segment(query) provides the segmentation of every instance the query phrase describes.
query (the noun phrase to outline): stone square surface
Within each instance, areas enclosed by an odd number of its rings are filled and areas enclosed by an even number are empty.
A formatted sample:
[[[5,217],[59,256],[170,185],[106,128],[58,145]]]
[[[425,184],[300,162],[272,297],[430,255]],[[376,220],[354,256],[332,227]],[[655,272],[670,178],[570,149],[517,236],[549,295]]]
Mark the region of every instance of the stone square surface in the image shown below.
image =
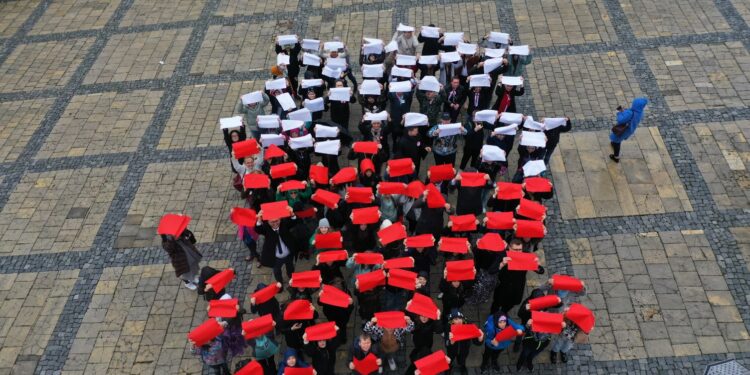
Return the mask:
[[[728,42],[721,44],[698,44],[676,47],[664,47],[644,51],[650,68],[654,74],[659,87],[672,111],[699,109],[747,107],[750,103],[750,72],[747,68],[750,64],[750,55],[741,42]]]
[[[653,37],[660,37],[690,34],[699,34],[730,31],[731,29],[714,2],[710,0],[694,0],[690,1],[674,0],[653,1],[635,0],[622,0],[620,3],[636,37],[640,38]]]
[[[310,16],[308,23],[307,34],[313,35],[317,35],[321,42],[333,40],[334,37],[339,37],[343,43],[347,46],[350,54],[350,59],[358,58],[359,51],[361,48],[363,37],[376,38],[383,40],[386,42],[390,40],[393,35],[392,26],[392,10],[383,10],[385,11],[361,12],[355,12],[337,15],[334,19],[328,19],[327,16]]]
[[[54,88],[60,88],[66,85],[82,61],[89,48],[95,42],[93,38],[78,39],[33,43],[19,45],[10,55],[0,67],[0,92],[15,92]]]
[[[123,93],[110,92],[77,96],[72,99],[36,157],[38,159],[100,154],[104,153],[135,152],[142,137],[152,118],[161,96],[161,91],[139,90],[133,92]]]
[[[100,54],[84,80],[84,84],[168,78],[172,75],[184,48],[190,36],[190,29],[184,28],[180,29],[161,30],[139,33],[117,34],[111,38]]]
[[[270,2],[262,0],[220,0],[219,4],[214,14],[218,16],[227,17],[268,13],[275,13],[281,11],[289,11],[293,12],[297,9],[299,1],[297,0],[282,0],[275,2]]]
[[[729,228],[734,237],[741,251],[745,262],[748,266],[748,270],[750,270],[750,227],[737,227],[733,228]]]
[[[745,21],[746,22],[750,22],[750,4],[742,0],[730,0],[731,4],[732,4],[739,14]]]
[[[121,27],[137,26],[173,22],[198,19],[205,4],[205,0],[181,0],[162,2],[163,1],[135,0],[129,10],[124,17],[120,24]]]
[[[475,3],[465,3],[449,4],[438,6],[418,6],[410,8],[408,12],[410,25],[414,26],[418,28],[424,25],[434,24],[439,27],[444,32],[465,32],[464,37],[469,39],[471,43],[476,43],[491,31],[500,31],[502,27],[497,16],[497,10],[494,2],[477,2]]]
[[[393,3],[393,0],[376,0],[372,1],[364,0],[312,0],[312,5],[314,8],[333,9],[345,6],[349,6],[367,4],[389,4]]]
[[[92,244],[100,225],[108,210],[126,168],[125,166],[103,168],[82,168],[40,173],[31,173],[24,176],[14,190],[0,213],[0,255],[17,255],[88,250]],[[79,215],[68,216],[72,209],[78,209]],[[81,209],[87,209],[85,217],[79,218]]]
[[[603,1],[599,0],[580,0],[576,1],[554,0],[513,0],[514,15],[517,23],[522,44],[528,44],[535,47],[547,47],[551,46],[615,41],[617,38]]]
[[[16,160],[35,132],[41,124],[48,109],[53,104],[54,99],[48,99],[28,100],[0,103],[0,123],[4,125],[0,129],[0,162],[7,162]]]
[[[218,119],[232,115],[239,97],[245,93],[264,89],[264,81],[249,81],[245,82],[237,82],[199,85],[183,87],[161,137],[157,149],[175,149],[220,146],[225,145],[223,133],[219,130]]]
[[[698,124],[683,128],[683,135],[716,204],[723,209],[745,209],[750,208],[750,147],[747,140],[750,135],[750,121],[739,121],[737,122],[730,122]]]
[[[527,80],[525,84],[532,88],[537,117],[562,117],[567,116],[573,119],[604,117],[614,117],[615,109],[620,105],[625,106],[642,93],[626,55],[623,51],[609,51],[611,52],[536,58],[527,67]],[[521,106],[518,111],[524,111]]]
[[[67,32],[80,30],[97,29],[102,29],[118,7],[119,3],[105,0],[63,0],[52,2],[34,28],[30,34],[45,34]]]
[[[12,1],[0,2],[0,37],[10,37],[18,30],[39,4],[41,0],[32,0],[28,1]]]
[[[607,131],[568,133],[562,133],[558,151],[554,153],[550,163],[550,168],[562,217],[566,219],[653,214],[671,212],[692,211],[692,207],[657,128],[640,128],[634,137],[622,144],[621,163],[612,163],[607,156],[612,152]]]

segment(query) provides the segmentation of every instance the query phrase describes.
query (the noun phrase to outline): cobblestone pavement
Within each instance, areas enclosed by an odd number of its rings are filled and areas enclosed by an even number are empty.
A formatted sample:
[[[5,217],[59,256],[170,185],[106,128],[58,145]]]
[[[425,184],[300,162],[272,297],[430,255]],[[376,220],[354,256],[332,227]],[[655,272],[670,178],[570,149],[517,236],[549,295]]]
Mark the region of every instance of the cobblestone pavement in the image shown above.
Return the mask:
[[[205,303],[179,285],[153,233],[159,217],[165,211],[182,211],[194,217],[192,227],[209,264],[236,268],[238,275],[229,292],[241,297],[272,277],[266,269],[256,270],[243,261],[245,253],[227,219],[230,208],[242,202],[232,187],[226,149],[217,129],[217,118],[231,116],[238,95],[261,87],[274,56],[272,44],[275,34],[293,33],[325,40],[338,35],[355,51],[362,36],[388,39],[399,22],[418,26],[433,23],[449,31],[464,31],[473,40],[494,29],[510,33],[519,44],[532,44],[534,60],[527,70],[527,94],[518,101],[519,111],[539,117],[567,115],[573,118],[573,132],[564,136],[551,164],[558,196],[548,203],[548,236],[543,242],[543,261],[550,273],[571,273],[585,280],[591,292],[583,301],[594,309],[599,321],[589,344],[575,349],[568,365],[552,365],[541,355],[538,373],[627,374],[652,373],[701,373],[707,364],[734,357],[750,368],[750,87],[750,4],[745,0],[511,0],[374,0],[188,0],[170,1],[130,0],[0,0],[0,373],[201,373],[201,365],[189,352],[185,334],[205,316]],[[623,144],[623,161],[618,165],[607,163],[606,131],[612,124],[613,108],[643,94],[652,101],[637,136]],[[473,321],[482,321],[488,307],[466,311]],[[468,364],[477,367],[481,350],[474,350]],[[514,363],[514,353],[501,355],[505,366]],[[544,281],[534,275],[529,288]]]

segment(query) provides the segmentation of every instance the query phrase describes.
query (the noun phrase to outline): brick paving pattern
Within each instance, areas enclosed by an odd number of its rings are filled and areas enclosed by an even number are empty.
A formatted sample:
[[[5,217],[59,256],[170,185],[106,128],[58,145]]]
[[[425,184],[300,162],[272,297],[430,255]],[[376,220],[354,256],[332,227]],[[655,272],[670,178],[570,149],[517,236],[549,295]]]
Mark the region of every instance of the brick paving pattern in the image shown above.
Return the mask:
[[[573,2],[559,0],[555,1],[537,0],[514,0],[513,5],[520,36],[524,43],[537,47],[546,47],[559,45],[576,44],[595,42],[609,42],[617,39],[614,28],[612,26],[602,1],[577,1]]]
[[[136,0],[120,24],[121,27],[146,25],[198,19],[205,4],[205,0],[184,0],[164,2],[157,2],[146,0]]]
[[[0,36],[5,37],[10,37],[16,32],[31,14],[40,2],[40,0],[34,0],[30,1],[12,1],[0,3]]]
[[[413,7],[408,10],[408,20],[410,25],[418,26],[433,24],[441,28],[442,32],[465,32],[464,37],[470,39],[471,43],[476,43],[478,39],[485,36],[491,31],[499,31],[503,26],[497,17],[497,11],[496,4],[492,2],[473,2],[469,3],[434,6],[419,6]]]
[[[622,0],[621,4],[636,37],[642,38],[647,37],[657,37],[690,34],[695,34],[730,31],[730,26],[722,17],[714,2],[709,0],[696,0],[687,2],[679,0],[669,0],[654,2],[639,0]]]
[[[274,13],[282,11],[294,11],[298,6],[298,0],[282,0],[274,2],[270,2],[263,0],[221,0],[215,12],[216,15],[224,17],[229,17],[243,15],[249,15],[270,13]]]
[[[50,3],[49,7],[31,32],[31,34],[46,34],[103,28],[118,7],[118,3],[105,0],[63,0]]]
[[[0,130],[0,162],[7,162],[16,160],[34,134],[46,112],[53,103],[53,99],[41,99],[37,100],[31,100],[7,102],[0,104],[0,122],[3,126]]]

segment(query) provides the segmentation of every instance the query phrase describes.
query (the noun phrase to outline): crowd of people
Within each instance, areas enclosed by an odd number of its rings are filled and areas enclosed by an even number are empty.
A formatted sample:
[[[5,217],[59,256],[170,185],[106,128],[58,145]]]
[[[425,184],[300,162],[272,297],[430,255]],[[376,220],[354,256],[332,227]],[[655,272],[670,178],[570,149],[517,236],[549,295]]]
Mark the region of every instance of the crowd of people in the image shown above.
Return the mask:
[[[555,274],[525,297],[527,272],[546,274],[535,253],[546,233],[544,200],[553,197],[553,187],[545,172],[562,132],[571,130],[571,120],[564,116],[539,120],[517,112],[515,98],[524,94],[523,69],[533,60],[528,46],[516,46],[507,34],[492,32],[473,44],[461,32],[446,32],[433,25],[416,28],[400,24],[391,41],[364,38],[357,57],[338,39],[324,43],[287,34],[276,37],[277,60],[263,89],[239,97],[234,116],[219,120],[229,150],[234,186],[245,203],[229,214],[248,252],[245,260],[273,270],[274,283],[259,283],[249,298],[250,311],[244,310],[241,298],[227,294],[225,289],[234,277],[234,269],[201,268],[193,234],[188,230],[189,216],[166,213],[157,229],[179,278],[209,302],[208,319],[188,334],[195,353],[218,374],[230,374],[230,359],[246,354],[253,359],[239,362],[235,374],[335,374],[338,348],[348,347],[347,368],[358,375],[396,371],[399,355],[412,340],[405,374],[467,373],[466,360],[471,350],[482,350],[481,371],[499,371],[498,356],[507,349],[518,353],[516,368],[533,370],[535,358],[549,346],[551,363],[566,362],[573,344],[584,342],[594,325],[594,314],[575,299],[586,292],[584,283],[572,276]],[[471,305],[483,310],[487,304],[491,307],[485,321],[473,321],[462,312]],[[619,143],[630,135],[622,133],[613,138],[613,161],[619,161]],[[639,121],[645,104],[618,116]],[[509,171],[508,157],[517,142],[518,163]],[[355,312],[362,323],[349,332],[348,323]],[[359,83],[352,71],[356,60],[364,79]],[[358,133],[349,128],[350,117],[356,116]],[[441,338],[444,349],[435,350],[435,337]],[[309,269],[298,270],[301,263],[313,263]],[[338,164],[342,155],[352,166]],[[416,96],[418,111],[410,112]],[[464,148],[457,166],[459,144]],[[443,275],[437,283],[430,275]]]

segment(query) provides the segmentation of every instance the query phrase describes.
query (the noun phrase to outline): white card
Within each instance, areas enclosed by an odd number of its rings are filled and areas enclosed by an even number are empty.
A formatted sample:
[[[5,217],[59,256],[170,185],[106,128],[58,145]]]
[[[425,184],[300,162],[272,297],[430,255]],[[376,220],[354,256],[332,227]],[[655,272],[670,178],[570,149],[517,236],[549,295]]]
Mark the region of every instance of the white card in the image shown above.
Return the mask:
[[[468,55],[472,55],[476,54],[478,48],[477,44],[463,43],[464,42],[458,44],[457,51],[459,54]]]
[[[344,70],[347,66],[346,59],[341,57],[340,57],[335,58],[331,57],[326,60],[326,66],[328,66],[334,69],[340,69]]]
[[[391,40],[384,48],[385,52],[388,53],[395,51],[398,49],[398,45],[396,41],[395,40]]]
[[[327,51],[336,51],[340,50],[344,48],[344,44],[342,42],[338,41],[330,41],[324,43],[324,50]]]
[[[528,115],[523,123],[523,127],[526,129],[540,131],[544,130],[544,125],[541,123],[534,121],[533,117]]]
[[[500,67],[503,63],[503,62],[502,58],[493,58],[484,61],[483,69],[485,74],[491,73],[491,72]]]
[[[282,131],[289,131],[295,129],[301,128],[304,124],[304,122],[299,120],[281,120],[282,127]]]
[[[520,76],[502,76],[501,83],[504,85],[518,86],[522,84],[523,82],[522,77]]]
[[[321,154],[334,155],[338,155],[340,147],[340,140],[336,139],[334,140],[324,141],[320,142],[316,142],[314,146],[315,152]]]
[[[413,75],[413,71],[410,69],[404,68],[400,68],[396,66],[394,66],[391,71],[391,75],[394,76],[398,77],[411,78]]]
[[[419,113],[410,112],[405,114],[404,115],[404,126],[406,127],[425,126],[429,125],[427,116],[423,114]]]
[[[311,134],[306,134],[308,135],[293,138],[289,138],[288,143],[290,147],[295,150],[297,149],[304,148],[313,147],[313,138]]]
[[[459,123],[452,123],[450,124],[440,124],[438,125],[439,131],[439,137],[446,137],[461,134],[462,125]]]
[[[261,91],[253,91],[255,92],[248,93],[242,96],[241,99],[243,105],[246,105],[254,103],[258,103],[262,101],[263,100]]]
[[[395,81],[389,83],[389,92],[393,93],[404,92],[409,92],[413,89],[412,85],[410,81]]]
[[[375,54],[379,54],[383,52],[383,44],[364,44],[362,48],[362,53],[365,55]]]
[[[276,64],[279,65],[289,65],[290,63],[290,56],[286,54],[282,53],[281,53],[277,55],[277,59]]]
[[[303,79],[301,83],[302,88],[304,89],[308,88],[313,87],[323,86],[323,80],[321,79]]]
[[[335,126],[327,126],[318,124],[314,126],[315,137],[324,138],[333,138],[337,137],[339,132],[339,128]]]
[[[506,154],[502,149],[497,146],[491,145],[484,145],[480,151],[480,155],[483,161],[493,162],[498,161],[506,161]]]
[[[419,83],[419,89],[422,90],[428,91],[439,92],[440,88],[440,84],[435,76],[425,76]]]
[[[384,64],[366,64],[361,66],[363,78],[379,78],[383,77],[384,73]]]
[[[335,79],[339,79],[341,75],[342,71],[341,69],[333,69],[327,65],[323,67],[322,75]]]
[[[295,111],[291,112],[288,113],[288,118],[294,120],[298,120],[307,122],[312,121],[312,115],[310,111],[306,108],[302,108]]]
[[[303,55],[303,65],[312,66],[320,66],[321,64],[321,58],[317,55],[305,52]]]
[[[419,64],[426,65],[434,65],[438,64],[439,59],[439,55],[422,55],[424,56],[420,56],[419,61],[418,59]]]
[[[348,87],[344,87],[340,88],[333,88],[329,89],[329,100],[334,101],[344,101],[349,102],[351,98],[351,89]]]
[[[512,124],[507,126],[499,127],[495,128],[492,133],[494,135],[513,135],[517,134],[518,124]]]
[[[421,29],[421,36],[428,38],[439,38],[440,29],[438,27],[422,26]]]
[[[469,79],[470,87],[490,87],[491,85],[491,77],[487,74],[475,74],[477,75],[472,75],[468,77]]]
[[[525,146],[530,146],[542,148],[546,147],[546,138],[543,132],[537,132],[523,131],[521,135],[520,145]]]
[[[459,53],[454,51],[455,52],[450,52],[440,53],[440,61],[443,63],[452,63],[457,62],[461,60],[460,54]]]
[[[306,99],[305,99],[303,103],[304,107],[313,112],[323,111],[324,109],[324,98],[320,97],[322,98],[317,98],[312,100]]]
[[[381,88],[379,83],[375,80],[364,80],[360,86],[359,85],[359,90],[360,94],[365,95],[381,95]]]
[[[404,32],[414,32],[415,30],[415,28],[411,26],[405,25],[401,23],[400,22],[397,28],[397,31]]]
[[[259,115],[257,118],[258,126],[259,128],[268,129],[278,129],[280,122],[279,115]]]
[[[505,112],[501,112],[500,122],[508,124],[518,124],[522,122],[523,120],[523,114],[517,113]]]
[[[273,144],[279,146],[283,146],[285,142],[285,140],[283,136],[279,134],[261,134],[261,143],[264,148],[266,148]]]
[[[502,58],[505,54],[505,49],[503,48],[497,49],[485,48],[484,51],[484,55],[491,58]]]
[[[411,66],[416,65],[417,60],[415,56],[398,54],[397,57],[396,61],[396,65],[405,66]]]
[[[458,46],[458,44],[464,41],[464,33],[462,32],[448,32],[444,34],[444,38],[443,45],[448,46]]]
[[[544,129],[547,130],[551,130],[558,127],[565,125],[567,122],[567,118],[561,117],[557,118],[545,118],[544,123]]]
[[[528,161],[523,167],[524,177],[528,177],[537,176],[546,170],[546,167],[543,160],[535,160],[533,161]]]
[[[509,42],[509,34],[500,32],[496,32],[492,31],[488,39],[490,42],[502,44],[508,44]]]
[[[388,118],[388,112],[384,111],[380,111],[382,112],[373,113],[367,112],[364,116],[364,121],[386,121]]]
[[[520,55],[525,56],[530,54],[530,49],[528,45],[522,45],[520,46],[509,46],[509,54],[514,55]]]
[[[287,86],[287,82],[285,78],[278,78],[280,79],[270,80],[265,82],[265,88],[268,90],[281,90],[286,88]]]
[[[312,39],[303,39],[301,46],[303,50],[319,51],[320,47],[320,40]]]
[[[282,46],[289,45],[293,45],[297,43],[298,41],[297,35],[291,34],[293,35],[282,35],[278,36],[277,41],[278,45]]]
[[[243,124],[243,118],[240,114],[239,116],[235,116],[227,118],[220,118],[219,122],[220,124],[220,129],[224,129],[237,128],[242,126]]]
[[[493,110],[482,110],[475,112],[474,119],[475,122],[484,122],[493,123],[496,121],[497,115],[497,111]]]
[[[289,93],[283,93],[281,94],[276,96],[276,98],[279,103],[284,110],[287,111],[294,109],[297,107],[292,97]]]

